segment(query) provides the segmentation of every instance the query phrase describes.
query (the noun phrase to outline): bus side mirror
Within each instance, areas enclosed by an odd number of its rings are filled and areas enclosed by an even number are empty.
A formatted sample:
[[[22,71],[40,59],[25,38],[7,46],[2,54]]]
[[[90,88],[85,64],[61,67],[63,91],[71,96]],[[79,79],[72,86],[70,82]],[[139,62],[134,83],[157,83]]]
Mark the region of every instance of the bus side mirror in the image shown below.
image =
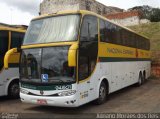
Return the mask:
[[[76,53],[78,48],[78,44],[76,44],[78,43],[74,44],[69,48],[68,55],[68,66],[71,67],[75,67],[76,65],[76,61],[77,57],[76,59]]]
[[[6,54],[5,53],[4,62],[4,68],[7,69],[8,69],[9,65],[9,57],[13,54],[17,52],[17,48],[13,48],[13,49],[8,50]]]

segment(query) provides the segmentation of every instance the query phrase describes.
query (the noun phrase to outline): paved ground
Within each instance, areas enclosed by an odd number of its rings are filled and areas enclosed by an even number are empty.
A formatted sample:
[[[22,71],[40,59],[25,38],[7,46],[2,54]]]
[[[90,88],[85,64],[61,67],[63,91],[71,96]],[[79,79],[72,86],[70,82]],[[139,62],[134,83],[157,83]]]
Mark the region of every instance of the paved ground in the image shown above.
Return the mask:
[[[92,103],[87,104],[78,108],[61,108],[46,106],[40,106],[29,104],[20,103],[22,102],[19,100],[12,100],[8,99],[5,97],[0,97],[0,112],[15,113],[41,113],[64,114],[91,113],[114,113],[112,112],[119,113],[160,113],[160,80],[152,80],[154,79],[147,81],[145,84],[140,87],[131,86],[114,93],[109,96],[109,99],[105,104],[101,105],[96,105]]]

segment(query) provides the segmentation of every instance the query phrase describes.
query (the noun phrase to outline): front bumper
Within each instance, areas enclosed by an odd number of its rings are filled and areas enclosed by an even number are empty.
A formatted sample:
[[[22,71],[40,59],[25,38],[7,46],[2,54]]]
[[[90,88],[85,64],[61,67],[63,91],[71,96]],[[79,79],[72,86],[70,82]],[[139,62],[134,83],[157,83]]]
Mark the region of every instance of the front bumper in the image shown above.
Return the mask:
[[[40,96],[34,96],[21,93],[20,92],[20,97],[22,102],[35,104],[40,105],[56,106],[57,107],[76,107],[80,106],[78,104],[78,100],[77,100],[75,95],[70,96],[56,97],[52,97],[42,96],[44,97]]]

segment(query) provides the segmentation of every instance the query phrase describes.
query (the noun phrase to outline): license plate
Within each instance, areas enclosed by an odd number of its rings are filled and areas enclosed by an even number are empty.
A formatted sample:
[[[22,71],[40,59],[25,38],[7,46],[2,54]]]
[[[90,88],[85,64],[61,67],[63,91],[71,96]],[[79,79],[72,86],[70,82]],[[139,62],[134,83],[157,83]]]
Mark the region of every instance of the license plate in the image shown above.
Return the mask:
[[[38,104],[43,104],[41,105],[47,104],[47,100],[39,99],[37,101]]]

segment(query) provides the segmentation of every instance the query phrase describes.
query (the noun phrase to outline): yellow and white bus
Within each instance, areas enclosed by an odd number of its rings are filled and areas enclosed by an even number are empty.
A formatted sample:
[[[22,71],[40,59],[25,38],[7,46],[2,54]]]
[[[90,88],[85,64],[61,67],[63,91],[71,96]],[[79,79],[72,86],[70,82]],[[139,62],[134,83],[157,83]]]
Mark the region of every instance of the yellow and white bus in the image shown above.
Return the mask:
[[[25,36],[21,52],[20,71],[20,97],[23,102],[32,103],[42,105],[47,105],[65,107],[77,107],[79,106],[95,100],[99,104],[103,104],[109,94],[128,86],[136,83],[139,85],[143,84],[144,80],[150,76],[150,43],[148,39],[135,33],[128,29],[118,25],[99,15],[88,11],[79,10],[81,11],[72,11],[60,12],[50,15],[41,16],[32,20]]]
[[[16,52],[9,57],[10,52],[16,48],[21,47],[21,44],[24,37],[25,31],[17,28],[1,27],[0,28],[0,96],[4,96],[8,95],[13,98],[15,98],[19,97],[19,61],[20,53]],[[8,61],[9,65],[7,69],[4,68],[5,60],[5,53],[7,58],[8,57]]]

